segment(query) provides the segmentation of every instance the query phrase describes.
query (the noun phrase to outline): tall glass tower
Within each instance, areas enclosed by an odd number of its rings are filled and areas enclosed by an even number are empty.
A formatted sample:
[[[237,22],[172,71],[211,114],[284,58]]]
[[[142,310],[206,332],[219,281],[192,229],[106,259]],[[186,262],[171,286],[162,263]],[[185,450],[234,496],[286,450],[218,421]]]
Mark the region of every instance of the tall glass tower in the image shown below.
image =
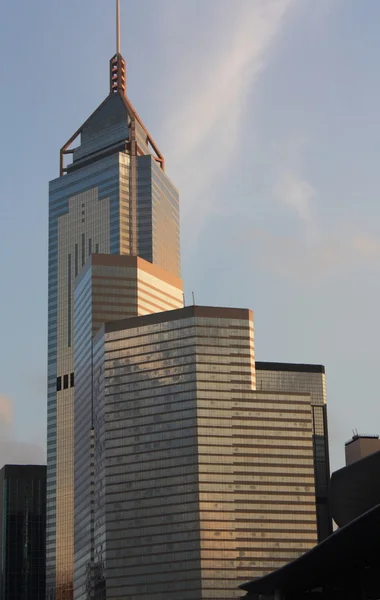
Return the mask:
[[[60,176],[49,183],[49,276],[48,331],[48,425],[47,448],[48,463],[47,486],[47,600],[71,600],[73,596],[73,557],[74,553],[73,520],[74,485],[73,450],[73,416],[75,379],[73,349],[74,280],[92,253],[113,254],[138,256],[162,268],[178,277],[180,273],[179,209],[178,192],[166,175],[164,158],[126,94],[126,64],[120,52],[120,11],[118,4],[117,51],[110,61],[110,94],[60,150]]]

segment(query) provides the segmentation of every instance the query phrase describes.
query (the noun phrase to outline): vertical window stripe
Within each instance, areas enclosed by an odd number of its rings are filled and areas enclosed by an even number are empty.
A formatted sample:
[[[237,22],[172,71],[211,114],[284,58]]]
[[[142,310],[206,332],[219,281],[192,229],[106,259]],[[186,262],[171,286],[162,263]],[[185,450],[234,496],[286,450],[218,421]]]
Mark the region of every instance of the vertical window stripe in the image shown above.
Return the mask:
[[[82,267],[84,266],[85,262],[85,235],[86,234],[82,233]]]
[[[72,329],[71,331],[72,321],[72,317],[71,313],[72,307],[72,272],[71,257],[71,253],[68,256],[68,300],[67,304],[68,324],[68,347],[71,347]]]
[[[75,278],[78,275],[79,267],[78,247],[78,244],[75,244]]]

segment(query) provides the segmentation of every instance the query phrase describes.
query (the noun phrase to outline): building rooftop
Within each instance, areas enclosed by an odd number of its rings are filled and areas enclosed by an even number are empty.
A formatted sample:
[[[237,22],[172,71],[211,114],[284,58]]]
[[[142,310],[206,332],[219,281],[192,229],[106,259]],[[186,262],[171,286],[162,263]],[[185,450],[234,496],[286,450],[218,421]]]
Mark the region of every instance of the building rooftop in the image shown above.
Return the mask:
[[[325,374],[325,368],[323,365],[309,364],[286,363],[270,362],[264,362],[256,361],[256,369],[259,370],[280,371],[289,372],[321,373]]]
[[[379,435],[377,434],[363,434],[355,433],[352,438],[345,443],[345,446],[347,446],[358,440],[363,439],[379,439]]]
[[[174,321],[194,317],[216,318],[225,319],[252,320],[252,313],[249,309],[227,308],[192,305],[183,308],[136,317],[132,317],[112,322],[105,324],[105,332],[112,332],[120,330],[131,329],[148,325],[163,323],[169,321]]]

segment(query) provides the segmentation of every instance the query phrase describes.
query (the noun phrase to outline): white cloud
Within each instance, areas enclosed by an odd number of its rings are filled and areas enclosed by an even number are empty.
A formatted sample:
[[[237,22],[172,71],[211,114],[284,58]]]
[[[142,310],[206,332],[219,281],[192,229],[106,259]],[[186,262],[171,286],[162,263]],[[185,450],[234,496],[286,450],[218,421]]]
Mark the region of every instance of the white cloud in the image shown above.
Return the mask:
[[[313,203],[317,196],[316,191],[308,182],[300,177],[292,171],[283,171],[280,175],[278,180],[274,187],[274,195],[277,200],[289,208],[300,219],[304,221],[308,221],[311,219],[313,210]]]
[[[217,24],[224,29],[224,35],[212,39],[212,28],[205,32],[204,42],[195,43],[192,59],[198,61],[198,76],[189,83],[186,68],[182,67],[184,74],[181,87],[184,92],[174,98],[171,116],[165,124],[165,134],[168,140],[170,170],[181,191],[183,212],[192,222],[192,235],[201,224],[206,214],[215,208],[215,199],[210,197],[211,187],[215,188],[216,177],[238,156],[240,147],[239,136],[252,136],[254,132],[244,132],[243,121],[248,97],[269,59],[269,54],[275,44],[285,16],[289,10],[298,0],[251,0],[239,3],[235,0],[225,12],[224,19]]]

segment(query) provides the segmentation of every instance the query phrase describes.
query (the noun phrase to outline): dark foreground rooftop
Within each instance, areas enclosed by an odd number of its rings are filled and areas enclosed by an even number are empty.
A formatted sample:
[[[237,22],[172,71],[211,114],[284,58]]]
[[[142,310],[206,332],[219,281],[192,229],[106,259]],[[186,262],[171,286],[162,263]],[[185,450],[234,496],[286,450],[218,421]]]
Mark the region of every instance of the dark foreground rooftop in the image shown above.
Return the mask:
[[[275,571],[263,577],[241,585],[241,589],[247,591],[246,600],[274,595],[276,591],[281,591],[284,598],[299,598],[358,598],[375,599],[380,597],[380,503],[378,505],[337,531],[317,546],[294,561]]]

